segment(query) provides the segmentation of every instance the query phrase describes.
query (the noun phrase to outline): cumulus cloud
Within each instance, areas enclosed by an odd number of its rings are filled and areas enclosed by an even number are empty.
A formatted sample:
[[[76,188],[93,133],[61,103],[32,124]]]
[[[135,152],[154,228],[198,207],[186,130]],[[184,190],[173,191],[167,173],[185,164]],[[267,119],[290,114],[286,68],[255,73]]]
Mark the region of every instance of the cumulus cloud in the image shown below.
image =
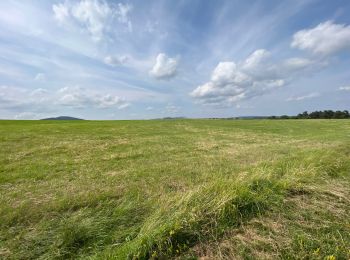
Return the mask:
[[[259,68],[263,63],[266,59],[270,57],[270,52],[264,49],[259,49],[255,51],[244,61],[243,65],[243,69],[251,71],[254,71],[255,69],[259,69]]]
[[[66,87],[62,88],[57,91],[48,91],[50,90],[40,88],[32,90],[22,88],[5,86],[0,86],[0,109],[11,111],[17,111],[20,116],[22,112],[39,114],[44,111],[47,113],[51,111],[59,111],[62,107],[77,108],[120,109],[124,109],[130,106],[130,103],[125,99],[116,95],[79,87]],[[22,114],[26,116],[20,117],[29,119],[28,114]]]
[[[106,94],[102,95],[98,93],[92,92],[84,88],[78,87],[64,87],[58,91],[59,97],[57,104],[67,106],[79,108],[89,107],[89,106],[101,108],[110,108],[115,107],[118,109],[123,109],[131,105],[123,99],[118,96],[110,94]]]
[[[230,106],[240,101],[269,93],[272,90],[284,86],[296,78],[305,75],[312,73],[317,70],[328,65],[328,56],[350,48],[350,27],[342,24],[336,24],[330,21],[318,24],[315,28],[302,30],[294,34],[291,46],[302,50],[306,50],[319,55],[319,57],[308,58],[302,57],[292,57],[276,62],[271,59],[271,53],[266,50],[262,49],[257,50],[243,61],[238,63],[231,61],[220,62],[213,71],[210,80],[194,89],[190,94],[201,103],[212,104],[222,106]],[[288,101],[300,101],[306,99],[317,97],[320,93],[312,93],[302,96],[289,98]],[[341,87],[340,90],[348,90],[348,87]]]
[[[190,94],[193,97],[201,103],[205,103],[222,106],[230,106],[240,101],[263,95],[270,92],[274,89],[282,87],[298,77],[312,73],[328,64],[327,58],[317,58],[293,57],[278,61],[273,60],[270,52],[264,49],[258,49],[244,60],[237,63],[230,61],[220,62],[213,71],[210,80],[194,89]],[[313,29],[300,31],[295,34],[293,39],[292,46],[297,48],[309,50],[314,53],[328,55],[344,49],[350,46],[349,37],[350,27],[327,22],[321,24]],[[288,98],[288,101],[298,101],[310,98],[316,97],[319,93],[313,93],[304,96]]]
[[[315,54],[328,55],[336,53],[346,49],[350,49],[350,27],[343,24],[336,24],[331,21],[327,21],[322,23],[311,29],[307,29],[299,31],[293,35],[293,40],[291,46],[302,50],[306,50],[310,51]]]
[[[111,66],[116,66],[125,64],[129,59],[129,57],[125,55],[121,56],[106,56],[104,59],[104,63]]]
[[[294,96],[287,99],[285,100],[288,101],[301,101],[307,99],[311,99],[317,97],[321,96],[320,95],[320,93],[316,92],[311,93],[306,95],[300,96]]]
[[[55,4],[51,7],[54,13],[54,17],[59,23],[63,24],[67,24],[70,22],[74,22],[78,24],[88,31],[94,40],[98,41],[103,38],[104,33],[113,22],[113,19],[116,17],[118,22],[127,26],[128,31],[132,31],[132,24],[129,18],[129,14],[132,9],[132,6],[128,4],[123,4],[119,3],[116,7],[109,4],[105,1],[97,0],[82,0],[80,1],[66,1],[63,3]]]
[[[213,71],[211,77],[210,81],[199,86],[190,93],[190,95],[202,103],[224,106],[229,106],[242,100],[265,94],[273,89],[281,87],[285,85],[288,78],[286,75],[289,74],[286,66],[283,70],[280,66],[276,66],[268,61],[269,53],[265,50],[257,50],[250,55],[246,60],[237,64],[232,61],[220,62]]]
[[[338,88],[340,89],[338,90],[345,91],[350,91],[350,86],[343,86]]]
[[[159,53],[156,58],[156,62],[150,72],[150,76],[151,75],[157,79],[168,79],[172,78],[176,76],[178,65],[178,59],[176,58],[172,58],[168,57],[165,53]]]
[[[232,61],[219,62],[212,72],[210,80],[194,89],[190,94],[194,98],[201,103],[210,104],[221,106],[229,106],[236,105],[240,101],[263,95],[273,90],[284,86],[299,77],[309,75],[315,71],[328,65],[329,55],[338,53],[350,48],[350,27],[342,24],[336,24],[330,21],[328,21],[318,25],[314,28],[302,30],[295,33],[290,47],[308,51],[315,55],[310,58],[302,57],[292,57],[278,61],[273,60],[271,53],[264,49],[258,49],[243,61],[236,63]],[[312,98],[319,96],[319,93],[311,93],[307,95],[289,98],[288,101],[299,101]],[[341,87],[340,90],[349,90],[349,87]]]

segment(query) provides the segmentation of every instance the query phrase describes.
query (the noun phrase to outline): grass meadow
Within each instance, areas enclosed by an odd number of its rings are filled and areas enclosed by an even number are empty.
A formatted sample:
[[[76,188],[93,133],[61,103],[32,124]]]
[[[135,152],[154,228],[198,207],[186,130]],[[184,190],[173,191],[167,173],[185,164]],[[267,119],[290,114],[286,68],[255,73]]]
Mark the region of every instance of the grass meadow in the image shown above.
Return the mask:
[[[6,259],[250,259],[350,259],[350,120],[189,120],[108,121],[0,121],[0,259]]]

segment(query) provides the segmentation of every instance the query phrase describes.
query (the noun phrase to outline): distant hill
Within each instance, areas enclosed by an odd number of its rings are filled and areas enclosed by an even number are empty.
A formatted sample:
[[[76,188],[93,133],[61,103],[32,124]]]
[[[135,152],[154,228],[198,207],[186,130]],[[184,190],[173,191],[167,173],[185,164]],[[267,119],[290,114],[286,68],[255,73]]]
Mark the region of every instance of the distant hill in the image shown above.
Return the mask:
[[[67,116],[57,116],[59,117],[45,118],[40,120],[83,120],[83,119]]]
[[[216,118],[209,118],[207,119],[212,119],[227,120],[245,119],[267,119],[270,117],[266,116],[238,116],[236,117],[230,117],[222,118],[224,117]]]
[[[186,117],[165,117],[161,119],[166,120],[179,119],[186,119]]]

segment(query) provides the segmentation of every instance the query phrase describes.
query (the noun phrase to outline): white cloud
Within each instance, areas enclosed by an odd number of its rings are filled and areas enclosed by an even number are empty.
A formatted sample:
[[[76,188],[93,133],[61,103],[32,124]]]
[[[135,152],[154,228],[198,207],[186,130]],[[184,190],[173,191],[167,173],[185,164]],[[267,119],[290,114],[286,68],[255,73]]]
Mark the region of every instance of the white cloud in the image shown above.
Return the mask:
[[[170,103],[168,103],[165,108],[165,109],[164,113],[167,114],[178,114],[180,111],[181,110],[180,107],[174,105]]]
[[[270,54],[267,50],[263,49],[259,49],[255,51],[245,60],[245,61],[243,65],[243,69],[251,71],[255,69],[258,69],[269,56],[270,58]]]
[[[36,113],[30,112],[21,112],[23,113],[16,114],[14,117],[14,119],[21,120],[25,120],[38,119],[39,117],[40,116]]]
[[[129,59],[129,57],[125,55],[119,57],[117,56],[106,56],[104,59],[104,63],[111,66],[116,66],[125,64]]]
[[[287,69],[292,70],[297,70],[306,68],[311,65],[314,64],[314,61],[304,58],[290,58],[286,60],[285,59],[284,65]]]
[[[115,107],[118,109],[123,109],[131,105],[123,99],[118,96],[110,94],[106,94],[102,95],[99,93],[93,92],[81,87],[64,87],[58,91],[59,97],[57,104],[67,106],[79,108],[91,107],[104,108],[110,108]]]
[[[27,98],[31,96],[30,95],[26,89],[10,86],[0,86],[0,108],[7,109],[13,109],[15,110],[25,106],[29,103],[31,103],[31,98]]]
[[[30,96],[36,97],[45,95],[49,92],[47,90],[42,88],[37,88],[39,89],[36,89],[30,92]]]
[[[118,21],[122,23],[126,24],[129,31],[130,32],[132,32],[132,24],[129,17],[129,13],[132,11],[133,7],[132,5],[128,4],[126,4],[118,3],[118,8],[116,12],[118,16]]]
[[[46,79],[46,75],[43,73],[38,73],[37,75],[36,73],[35,80],[38,81],[45,81]]]
[[[105,26],[106,21],[110,15],[111,15],[112,11],[108,4],[106,3],[95,0],[83,0],[73,6],[72,11],[72,16],[82,24],[86,26],[87,29],[93,37],[95,39],[99,41],[102,37]]]
[[[119,109],[123,109],[129,106],[130,104],[126,102],[118,96],[116,96],[109,94],[107,94],[103,96],[95,96],[95,97],[91,99],[96,103],[98,107],[103,108],[107,108],[116,106]]]
[[[169,79],[175,76],[176,76],[178,65],[178,59],[176,58],[171,58],[167,56],[167,55],[163,53],[159,53],[156,58],[156,62],[150,72],[150,76],[151,75],[157,79]]]
[[[285,74],[266,60],[271,55],[265,50],[257,50],[244,61],[238,64],[231,62],[220,62],[214,70],[211,76],[211,80],[203,85],[199,86],[190,93],[191,96],[197,99],[200,103],[204,103],[222,106],[230,106],[237,103],[239,101],[268,93],[273,89],[281,87],[285,85],[285,81],[287,77],[282,74]]]
[[[340,89],[338,90],[346,91],[350,91],[350,86],[343,86],[338,88]]]
[[[240,84],[249,84],[251,80],[249,76],[239,70],[234,62],[220,62],[214,70],[211,77],[211,81],[219,85],[227,83]]]
[[[119,23],[127,27],[128,31],[132,32],[132,24],[129,15],[132,9],[132,6],[128,4],[123,4],[119,3],[116,7],[112,5],[108,4],[108,2],[99,0],[81,0],[79,1],[65,1],[64,3],[54,4],[52,8],[55,18],[59,23],[67,25],[71,22],[78,24],[89,32],[91,36],[95,41],[99,41],[103,38],[105,31],[111,27],[114,29],[116,28],[112,25],[115,17]]]
[[[102,109],[109,108],[124,109],[130,106],[130,103],[125,99],[114,94],[78,87],[66,87],[62,88],[57,91],[48,91],[50,90],[40,88],[32,90],[21,88],[4,86],[0,86],[0,109],[11,111],[39,113],[45,111],[45,113],[55,110],[59,111],[63,106],[73,108],[95,108]]]
[[[286,101],[301,101],[307,99],[316,98],[314,97],[318,97],[321,95],[317,92],[314,92],[306,95],[300,96],[289,97],[291,98],[286,99]]]
[[[318,70],[328,65],[329,60],[325,59],[325,55],[332,54],[350,47],[350,26],[335,24],[329,21],[319,25],[313,29],[298,31],[294,36],[291,46],[296,48],[308,50],[316,54],[324,54],[320,57],[312,56],[312,58],[298,57],[293,57],[282,60],[273,60],[271,53],[264,49],[259,49],[255,51],[243,61],[236,63],[232,61],[228,61],[220,62],[213,71],[210,80],[192,91],[190,95],[200,102],[222,106],[229,106],[235,104],[239,101],[268,93],[274,89],[281,87],[291,82],[298,77],[309,75]],[[306,96],[299,100],[312,97]]]
[[[350,49],[350,27],[343,24],[336,24],[331,21],[327,21],[322,23],[311,29],[307,29],[299,31],[293,35],[293,40],[291,46],[302,50],[306,50],[310,51],[315,54],[328,55],[336,53],[346,49]]]
[[[52,8],[53,10],[55,19],[61,23],[63,23],[69,16],[69,10],[66,4],[58,3],[60,4],[55,5],[54,4]]]
[[[117,108],[120,110],[125,109],[131,106],[131,104],[129,103],[124,102],[124,103],[119,105]]]

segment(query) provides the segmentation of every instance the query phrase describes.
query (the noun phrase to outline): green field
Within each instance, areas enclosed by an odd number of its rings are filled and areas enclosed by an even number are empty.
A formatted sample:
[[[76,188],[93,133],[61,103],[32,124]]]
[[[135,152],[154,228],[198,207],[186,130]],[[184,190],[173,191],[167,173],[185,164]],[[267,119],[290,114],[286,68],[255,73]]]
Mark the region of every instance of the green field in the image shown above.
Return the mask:
[[[154,258],[203,259],[292,259],[296,258],[313,259],[350,259],[350,120],[150,120],[146,121],[0,121],[0,259],[125,259],[129,258],[142,259]]]

